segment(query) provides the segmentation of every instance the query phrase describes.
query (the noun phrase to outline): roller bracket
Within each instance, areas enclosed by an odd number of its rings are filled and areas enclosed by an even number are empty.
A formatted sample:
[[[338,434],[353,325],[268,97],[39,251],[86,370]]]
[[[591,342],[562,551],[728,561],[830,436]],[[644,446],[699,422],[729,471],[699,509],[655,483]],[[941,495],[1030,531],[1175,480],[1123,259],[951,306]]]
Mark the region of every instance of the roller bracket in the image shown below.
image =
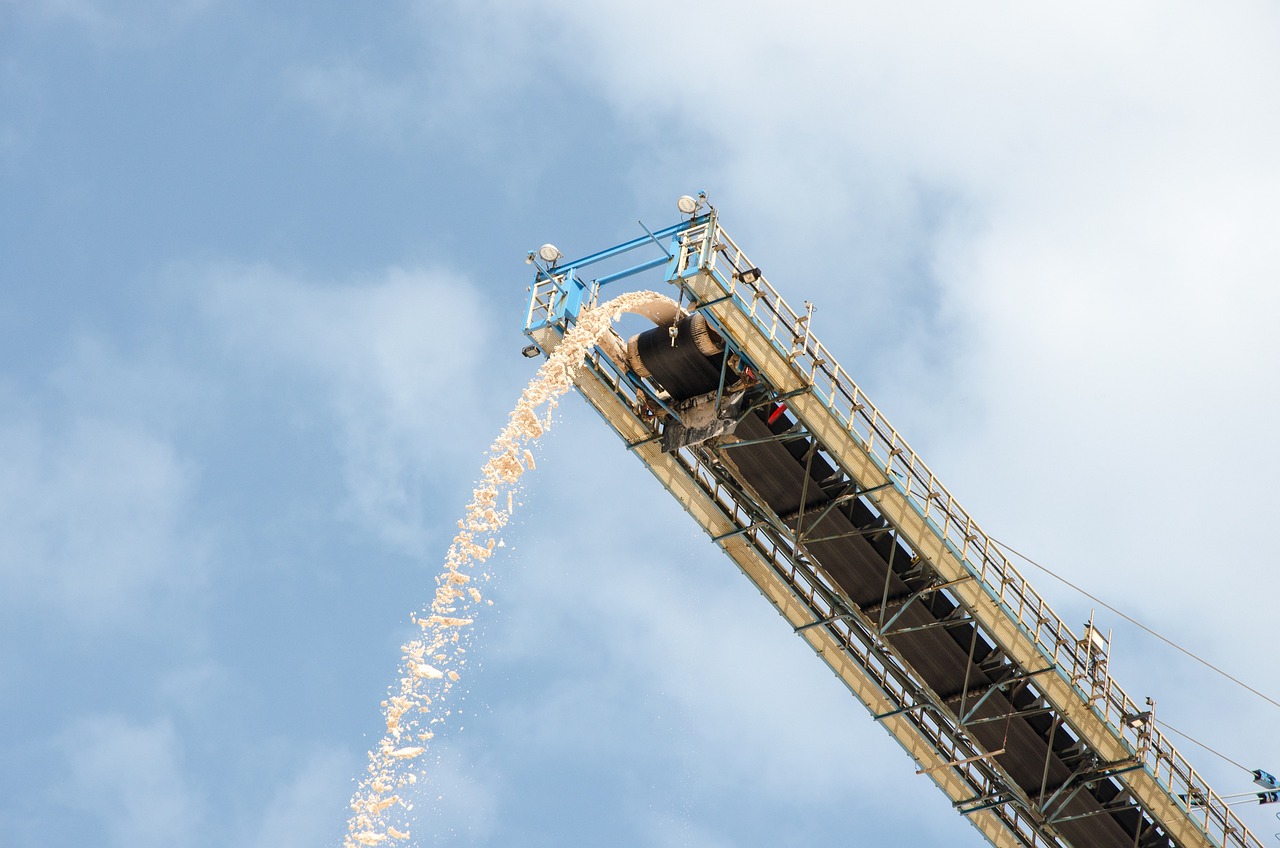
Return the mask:
[[[739,391],[721,398],[717,411],[717,392],[712,392],[672,403],[673,408],[680,420],[668,419],[662,435],[662,453],[671,453],[681,448],[701,443],[711,438],[732,433],[736,426],[745,406],[745,391]]]

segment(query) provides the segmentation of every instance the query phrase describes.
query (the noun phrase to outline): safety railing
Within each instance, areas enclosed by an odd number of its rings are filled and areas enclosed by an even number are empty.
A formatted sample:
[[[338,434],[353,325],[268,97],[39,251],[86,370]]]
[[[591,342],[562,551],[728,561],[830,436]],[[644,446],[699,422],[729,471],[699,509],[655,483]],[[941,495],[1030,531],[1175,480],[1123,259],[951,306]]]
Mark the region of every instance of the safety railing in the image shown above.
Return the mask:
[[[1148,723],[1135,727],[1132,718],[1143,712],[1106,672],[1098,673],[1096,658],[1014,566],[870,400],[812,332],[810,311],[798,312],[787,303],[713,218],[684,233],[674,276],[682,278],[701,271],[717,281],[722,291],[716,296],[730,299],[791,365],[810,390],[895,485],[955,556],[1068,680],[1082,701],[1088,703],[1181,805],[1185,813],[1222,845],[1261,846],[1219,795],[1212,790],[1162,733]]]
[[[566,295],[563,290],[564,280],[564,275],[550,276],[539,273],[530,289],[530,298],[526,320],[526,329],[546,324],[556,312],[556,301]]]
[[[694,451],[685,447],[671,455],[693,482],[712,500],[780,580],[797,600],[804,604],[815,621],[821,621],[841,649],[898,710],[891,712],[901,714],[937,753],[940,759],[955,768],[972,794],[970,799],[1003,798],[999,803],[977,804],[965,814],[987,809],[1028,848],[1061,848],[1059,843],[1046,835],[1006,791],[1006,781],[992,772],[992,767],[957,726],[939,716],[935,702],[924,694],[925,684],[911,667],[890,653],[891,649],[870,630],[841,615],[848,609],[838,598],[841,591],[807,561],[794,541],[754,510],[749,497],[702,462]],[[587,355],[587,365],[601,382],[634,409],[638,401],[634,388],[613,362],[597,348]]]
[[[1078,697],[1095,711],[1191,818],[1219,845],[1261,848],[1261,843],[1161,732],[1149,723],[1135,727],[1131,719],[1143,711],[1097,663],[1084,641],[1074,633],[1002,553],[997,542],[985,533],[812,332],[810,311],[797,312],[775,290],[712,216],[684,230],[666,276],[674,282],[701,271],[717,282],[721,292],[713,299],[724,298],[747,316],[859,446],[871,458],[963,566],[1069,682]],[[559,298],[565,297],[563,277],[539,274],[532,286],[526,325],[531,328],[552,322]],[[594,307],[597,291],[593,286],[582,306]]]

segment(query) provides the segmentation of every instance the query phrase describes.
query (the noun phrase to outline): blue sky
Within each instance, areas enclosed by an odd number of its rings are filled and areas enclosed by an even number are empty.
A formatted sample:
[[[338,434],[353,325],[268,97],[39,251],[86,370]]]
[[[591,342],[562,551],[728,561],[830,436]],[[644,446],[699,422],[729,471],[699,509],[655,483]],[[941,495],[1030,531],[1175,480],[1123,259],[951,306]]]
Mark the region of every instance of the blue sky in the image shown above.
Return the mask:
[[[534,366],[519,356],[529,249],[549,241],[581,255],[675,220],[675,197],[705,188],[732,234],[792,302],[816,302],[814,329],[988,530],[1275,696],[1280,679],[1272,654],[1277,404],[1280,183],[1280,14],[1262,4],[1144,3],[1030,10],[1019,4],[839,5],[388,2],[368,5],[55,0],[0,4],[0,755],[0,841],[7,846],[335,846],[415,609],[423,606],[486,447]],[[414,832],[420,845],[798,845],[826,839],[882,844],[984,844],[580,400],[570,398],[542,446],[477,629],[471,673],[435,746]],[[1156,697],[1160,717],[1253,767],[1280,769],[1274,711],[1100,611],[1115,632],[1113,671],[1131,695]],[[1248,790],[1243,774],[1189,745],[1184,751],[1222,793]],[[1092,604],[1046,578],[1035,581],[1069,622],[1086,620]],[[1266,807],[1245,816],[1265,840],[1277,829]]]

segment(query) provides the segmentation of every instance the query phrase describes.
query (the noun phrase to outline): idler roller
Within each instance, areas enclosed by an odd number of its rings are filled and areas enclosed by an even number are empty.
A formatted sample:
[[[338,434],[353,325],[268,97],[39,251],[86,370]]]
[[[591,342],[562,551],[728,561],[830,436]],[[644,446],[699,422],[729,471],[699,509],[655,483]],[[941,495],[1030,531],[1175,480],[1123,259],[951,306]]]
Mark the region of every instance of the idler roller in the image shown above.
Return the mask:
[[[672,335],[672,326],[659,326],[631,338],[627,345],[627,365],[636,375],[662,386],[672,398],[680,400],[715,390],[719,384],[721,369],[720,355],[724,349],[724,342],[707,321],[703,314],[696,312],[677,321]]]

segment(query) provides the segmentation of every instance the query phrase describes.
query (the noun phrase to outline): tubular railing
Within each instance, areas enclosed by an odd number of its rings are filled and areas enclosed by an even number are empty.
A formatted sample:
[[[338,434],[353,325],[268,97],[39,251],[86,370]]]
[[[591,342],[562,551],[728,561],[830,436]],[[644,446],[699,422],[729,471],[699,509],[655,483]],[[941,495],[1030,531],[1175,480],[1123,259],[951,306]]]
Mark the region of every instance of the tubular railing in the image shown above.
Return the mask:
[[[808,314],[795,311],[761,275],[741,273],[756,268],[713,218],[685,233],[676,273],[681,277],[701,271],[710,275],[732,301],[773,344],[822,403],[905,496],[954,555],[1067,679],[1078,694],[1110,727],[1211,838],[1224,845],[1258,846],[1262,845],[1159,730],[1149,725],[1134,729],[1124,720],[1142,711],[1104,669],[1100,675],[1095,660],[1071,630],[1000,551],[997,543],[986,534],[812,333]]]
[[[921,699],[924,682],[918,679],[914,670],[890,653],[872,632],[836,615],[846,609],[837,599],[839,591],[821,572],[801,564],[798,547],[750,509],[750,499],[703,464],[694,452],[687,448],[675,452],[674,459],[742,534],[796,598],[804,604],[816,621],[825,621],[829,633],[890,702],[904,708],[904,716],[944,761],[949,762],[960,772],[974,798],[996,796],[1005,781],[987,772],[992,767],[974,756],[980,753],[956,726],[930,710],[916,708],[935,704],[928,698]],[[1004,826],[1028,848],[1061,848],[1061,844],[1040,830],[1020,806],[1006,802],[982,806],[1002,821]],[[588,363],[598,378],[629,403],[635,403],[626,380],[612,362],[597,349],[588,354]]]
[[[809,314],[795,311],[759,273],[742,274],[755,268],[712,216],[683,232],[667,278],[677,282],[701,271],[717,282],[722,296],[740,310],[773,345],[847,433],[877,465],[957,559],[1069,683],[1082,701],[1088,704],[1212,840],[1221,845],[1260,848],[1262,844],[1157,728],[1149,725],[1135,728],[1125,721],[1143,710],[1119,687],[1082,642],[1003,554],[996,541],[986,534],[812,333]],[[539,274],[532,287],[526,326],[532,327],[552,321],[564,278],[559,272],[552,278]],[[598,290],[593,286],[583,307],[595,307]]]

